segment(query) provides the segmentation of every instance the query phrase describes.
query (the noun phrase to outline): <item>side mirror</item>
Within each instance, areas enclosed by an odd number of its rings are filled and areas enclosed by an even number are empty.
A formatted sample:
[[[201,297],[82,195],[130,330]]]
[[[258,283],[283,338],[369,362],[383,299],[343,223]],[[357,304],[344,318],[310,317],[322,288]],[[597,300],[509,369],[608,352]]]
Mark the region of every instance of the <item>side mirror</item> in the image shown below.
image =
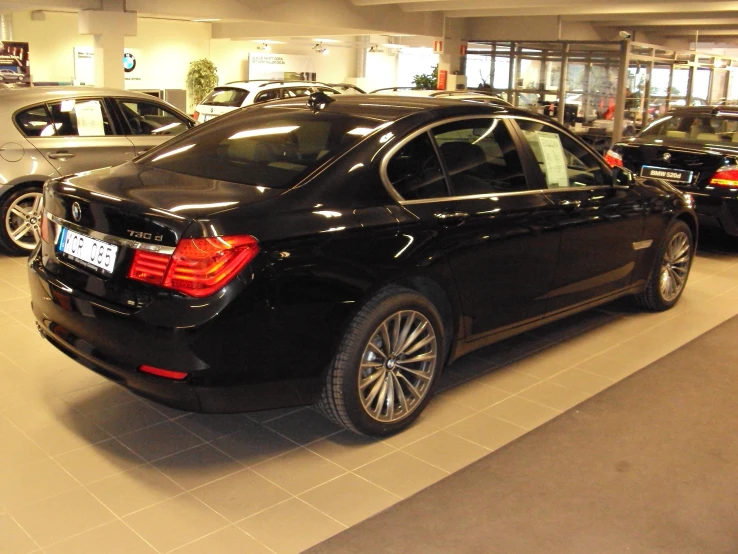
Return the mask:
[[[614,185],[625,187],[630,187],[635,181],[633,173],[628,169],[620,166],[616,166],[612,168],[611,173]]]

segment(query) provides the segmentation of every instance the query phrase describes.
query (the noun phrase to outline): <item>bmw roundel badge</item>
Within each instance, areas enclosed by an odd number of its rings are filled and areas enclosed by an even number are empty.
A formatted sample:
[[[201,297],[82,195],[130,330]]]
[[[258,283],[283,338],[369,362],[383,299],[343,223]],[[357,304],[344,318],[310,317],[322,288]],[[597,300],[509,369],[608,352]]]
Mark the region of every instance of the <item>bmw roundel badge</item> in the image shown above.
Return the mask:
[[[662,156],[663,161],[669,162],[671,158],[671,154],[669,152],[665,152]]]
[[[136,66],[136,60],[133,54],[129,53],[125,53],[123,57],[123,66],[126,73],[130,72],[134,70]]]
[[[79,203],[78,202],[74,202],[72,206],[72,216],[75,222],[79,222],[81,219],[82,214],[81,211],[81,207]]]

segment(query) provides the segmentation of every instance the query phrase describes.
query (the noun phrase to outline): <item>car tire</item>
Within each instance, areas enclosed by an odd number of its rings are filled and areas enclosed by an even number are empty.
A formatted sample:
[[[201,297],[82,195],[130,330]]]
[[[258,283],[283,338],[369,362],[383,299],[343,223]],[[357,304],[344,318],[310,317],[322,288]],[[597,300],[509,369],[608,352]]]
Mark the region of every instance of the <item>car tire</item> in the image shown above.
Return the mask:
[[[318,407],[324,414],[337,423],[355,432],[372,436],[387,436],[406,428],[419,416],[432,395],[434,384],[441,371],[446,352],[444,326],[436,306],[421,294],[407,288],[391,285],[383,289],[361,308],[352,320],[329,367]]]
[[[38,242],[40,235],[42,185],[31,184],[19,187],[3,198],[0,208],[0,249],[8,255],[28,255]],[[15,232],[19,232],[22,228],[28,231],[16,239],[11,235]]]
[[[658,251],[645,290],[636,297],[638,304],[651,311],[663,311],[671,308],[677,303],[686,285],[694,254],[694,243],[692,233],[688,225],[680,220],[675,220],[668,227],[665,238]]]

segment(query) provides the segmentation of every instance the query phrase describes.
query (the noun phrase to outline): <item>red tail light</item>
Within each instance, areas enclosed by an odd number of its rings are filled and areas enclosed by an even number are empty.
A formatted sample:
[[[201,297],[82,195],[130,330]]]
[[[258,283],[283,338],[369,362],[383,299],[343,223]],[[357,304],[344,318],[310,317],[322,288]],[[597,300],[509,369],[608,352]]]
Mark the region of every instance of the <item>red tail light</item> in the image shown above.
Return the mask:
[[[161,377],[176,380],[181,380],[185,379],[189,375],[185,372],[183,372],[168,370],[147,365],[141,365],[138,369],[142,372],[147,373]]]
[[[718,169],[710,180],[709,185],[723,187],[738,188],[738,166],[730,165]]]
[[[199,112],[195,111],[194,110],[193,116],[192,116],[195,121],[197,121],[199,117]]]
[[[250,236],[227,236],[181,240],[172,256],[136,250],[128,276],[131,279],[169,288],[193,297],[206,297],[218,291],[234,278],[258,253],[259,249],[257,240]]]
[[[134,254],[134,258],[128,273],[128,278],[144,282],[155,285],[162,285],[171,257],[164,254],[149,252],[142,250],[136,250]]]
[[[604,157],[606,162],[612,167],[623,167],[623,160],[622,155],[610,149]]]

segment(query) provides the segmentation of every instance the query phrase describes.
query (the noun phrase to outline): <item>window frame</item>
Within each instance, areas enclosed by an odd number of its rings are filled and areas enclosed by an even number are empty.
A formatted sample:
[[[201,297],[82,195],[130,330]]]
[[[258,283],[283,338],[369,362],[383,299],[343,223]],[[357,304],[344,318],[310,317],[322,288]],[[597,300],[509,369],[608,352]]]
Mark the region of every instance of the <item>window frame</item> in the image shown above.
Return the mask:
[[[401,205],[409,205],[416,204],[478,199],[535,193],[541,193],[540,189],[530,188],[532,183],[538,183],[540,169],[535,174],[531,169],[531,160],[536,161],[532,151],[527,143],[522,141],[520,130],[517,126],[510,124],[511,114],[502,114],[488,113],[484,114],[447,117],[424,125],[406,135],[385,154],[380,165],[380,178],[389,195]],[[431,131],[436,127],[455,122],[476,120],[483,119],[487,120],[496,119],[501,120],[506,127],[517,150],[526,179],[529,188],[524,190],[508,192],[497,192],[469,195],[452,195],[452,187],[447,167],[434,136]],[[388,165],[393,156],[409,142],[423,134],[427,134],[432,144],[444,177],[449,196],[436,198],[407,200],[402,197],[392,185],[387,172]]]

